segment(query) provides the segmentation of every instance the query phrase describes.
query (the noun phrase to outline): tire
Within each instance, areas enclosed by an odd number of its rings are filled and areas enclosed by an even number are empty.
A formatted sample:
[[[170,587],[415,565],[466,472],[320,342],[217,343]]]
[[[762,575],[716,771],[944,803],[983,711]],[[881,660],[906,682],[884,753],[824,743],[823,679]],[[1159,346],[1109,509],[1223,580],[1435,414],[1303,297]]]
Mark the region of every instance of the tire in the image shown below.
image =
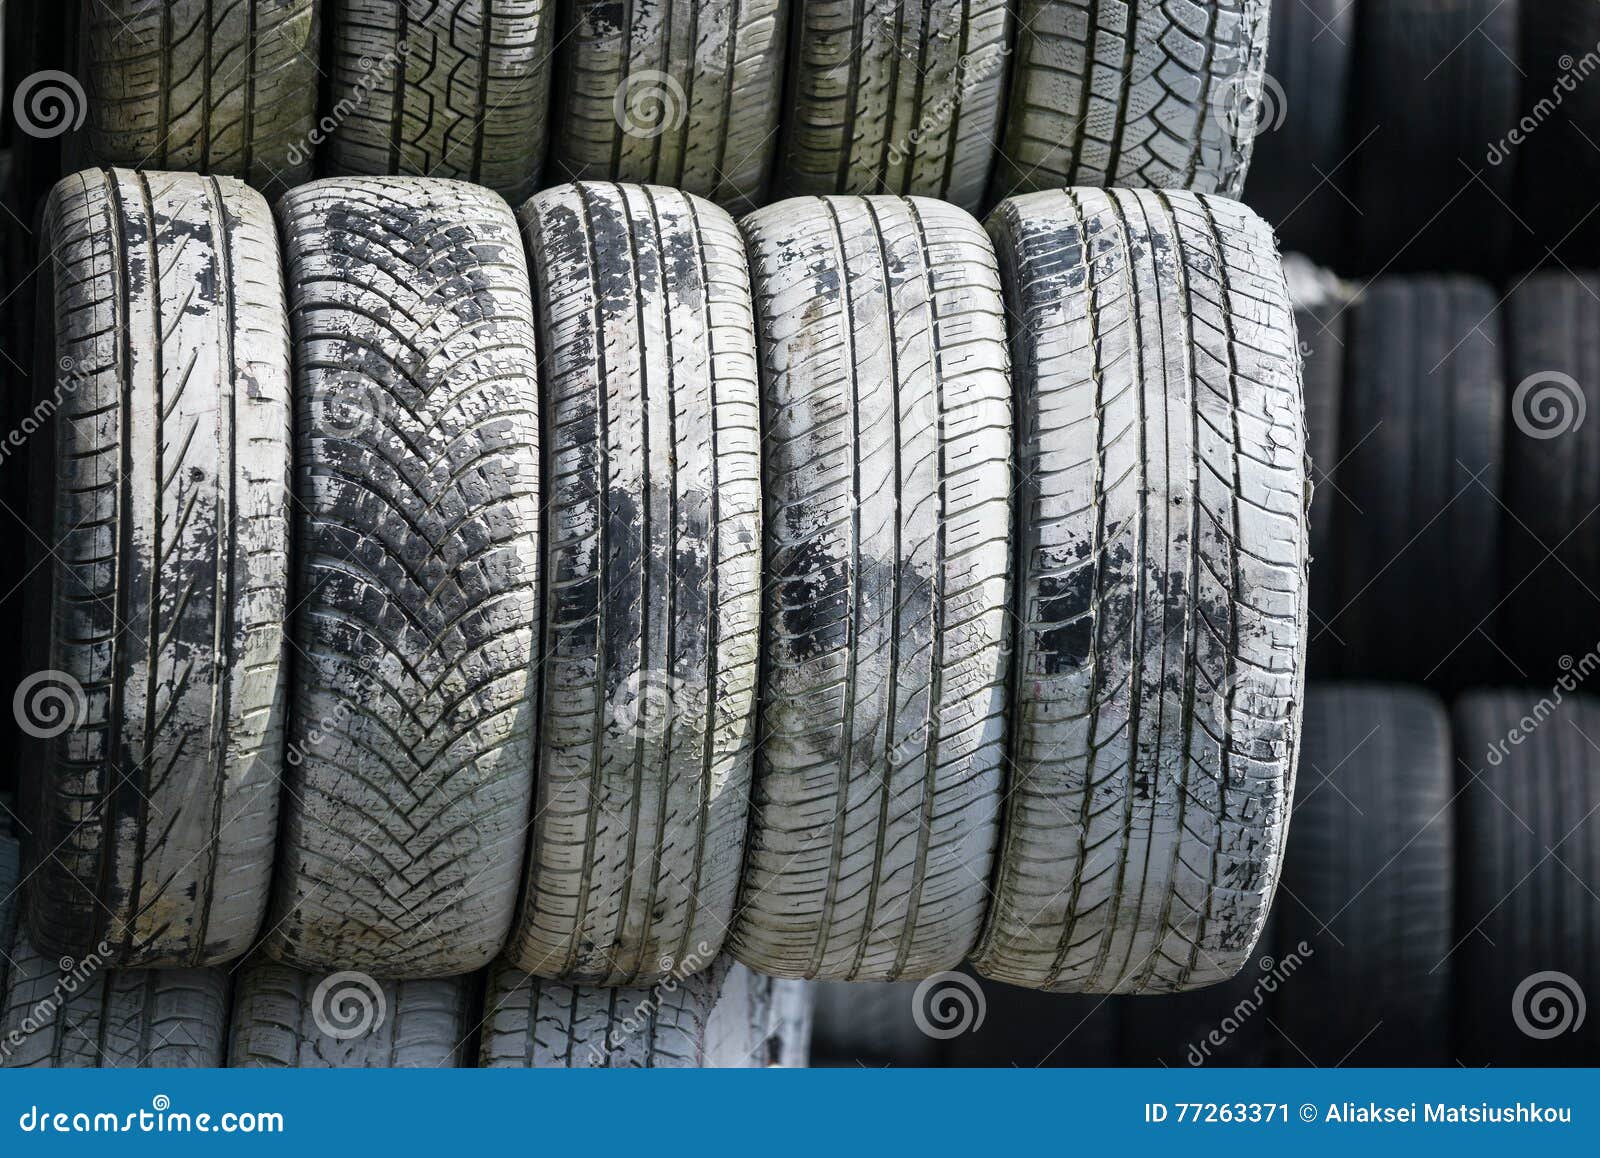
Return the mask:
[[[1348,313],[1351,291],[1330,274],[1291,254],[1285,260],[1285,270],[1300,346],[1306,414],[1307,444],[1313,493],[1310,515],[1310,639],[1308,645],[1308,676],[1318,679],[1339,673],[1340,640],[1330,626],[1339,613],[1336,546],[1343,521],[1363,517],[1340,491],[1335,478],[1340,458],[1340,414],[1343,405]]]
[[[1499,141],[1488,159],[1516,172],[1518,218],[1531,230],[1532,237],[1522,238],[1526,268],[1535,268],[1546,260],[1547,249],[1566,264],[1591,267],[1600,262],[1600,224],[1590,214],[1594,201],[1586,192],[1600,183],[1600,166],[1587,142],[1600,139],[1600,95],[1587,82],[1593,74],[1578,71],[1593,65],[1585,60],[1600,43],[1600,10],[1586,0],[1532,0],[1521,5],[1522,50],[1518,61],[1527,72],[1522,81],[1521,119],[1531,118],[1538,130],[1523,137],[1520,145]]]
[[[1246,98],[1261,93],[1267,49],[1269,0],[1130,0],[1111,6],[1095,0],[1019,0],[1016,55],[1013,63],[1004,140],[995,177],[994,198],[1071,186],[1180,188],[1239,196],[1248,170],[1255,127]]]
[[[1456,277],[1380,279],[1368,288],[1351,313],[1342,427],[1343,455],[1334,480],[1355,514],[1342,520],[1336,556],[1339,562],[1339,605],[1325,628],[1339,649],[1344,676],[1415,681],[1454,690],[1489,677],[1499,660],[1490,638],[1501,597],[1501,507],[1505,406],[1497,292],[1484,282]],[[1426,591],[1428,614],[1417,615],[1417,595]]]
[[[1267,65],[1271,81],[1264,84],[1254,154],[1246,187],[1246,201],[1272,224],[1285,249],[1301,250],[1324,262],[1339,262],[1347,252],[1348,197],[1356,164],[1348,131],[1358,5],[1345,0],[1273,0]],[[1418,108],[1407,115],[1427,115]]]
[[[472,977],[380,982],[360,973],[309,974],[257,955],[244,964],[236,981],[228,1045],[229,1068],[458,1068],[466,1064],[466,1043],[473,1031],[476,982]]]
[[[1485,166],[1485,149],[1505,137],[1515,124],[1521,78],[1517,58],[1518,0],[1387,0],[1359,8],[1356,65],[1356,119],[1348,138],[1356,148],[1355,213],[1358,259],[1366,271],[1401,272],[1436,270],[1494,273],[1505,265],[1511,234],[1512,165]]]
[[[287,695],[283,629],[288,583],[290,424],[287,326],[272,215],[260,195],[234,179],[91,169],[60,181],[47,201],[42,237],[57,258],[41,276],[39,373],[35,412],[49,415],[55,429],[33,452],[39,546],[49,545],[48,563],[33,572],[28,671],[18,699],[30,737],[25,805],[35,874],[29,893],[28,922],[34,943],[48,955],[82,958],[98,947],[108,966],[194,966],[226,962],[246,952],[261,925],[272,872]]]
[[[478,1065],[485,1068],[738,1068],[805,1065],[809,996],[804,985],[762,977],[723,956],[695,976],[673,976],[651,988],[601,988],[563,984],[533,978],[509,965],[497,965],[489,977]]]
[[[1600,735],[1600,704],[1591,697],[1570,695],[1580,675],[1569,674],[1539,699],[1530,691],[1480,691],[1458,700],[1454,715],[1457,758],[1464,772],[1459,804],[1458,900],[1455,927],[1456,1013],[1461,1061],[1466,1065],[1525,1066],[1592,1066],[1600,1062],[1600,1024],[1577,1013],[1600,989],[1600,927],[1589,882],[1600,879],[1600,762],[1590,740]]]
[[[508,958],[539,977],[602,985],[649,985],[673,971],[691,946],[704,940],[719,949],[731,919],[743,852],[753,755],[761,576],[759,400],[748,272],[739,231],[727,213],[694,196],[655,187],[583,183],[545,191],[520,211],[534,284],[551,446],[546,477],[549,528],[537,790],[528,873]]]
[[[763,724],[742,893],[729,946],[741,962],[773,976],[828,980],[910,980],[955,967],[973,946],[983,920],[1002,797],[1008,585],[1011,412],[1002,305],[992,249],[978,224],[957,207],[918,198],[837,198],[784,200],[741,221],[751,261],[762,372],[766,550],[763,644]]]
[[[0,831],[0,946],[6,946],[0,953],[0,995],[5,992],[10,963],[9,954],[14,940],[22,890],[21,851],[18,841],[7,832]]]
[[[10,949],[12,966],[0,1012],[0,1068],[215,1068],[223,1065],[228,1003],[228,973],[219,968],[108,969],[108,959],[96,950],[67,964],[37,952],[19,932]]]
[[[537,189],[546,147],[554,12],[552,0],[450,0],[443,10],[437,0],[331,0],[330,120],[334,122],[326,145],[325,172],[336,175],[424,174],[431,177],[457,178],[490,187],[516,204]]]
[[[1455,811],[1454,769],[1448,716],[1435,696],[1417,689],[1375,684],[1327,684],[1308,688],[1300,778],[1295,804],[1294,837],[1284,870],[1279,946],[1306,943],[1309,951],[1274,1009],[1285,1038],[1315,1066],[1441,1066],[1452,1064],[1451,962]]]
[[[1504,619],[1499,641],[1509,656],[1513,678],[1543,686],[1561,676],[1577,658],[1600,642],[1600,607],[1593,592],[1600,589],[1600,533],[1593,512],[1600,485],[1600,307],[1590,295],[1600,291],[1600,275],[1533,274],[1510,292],[1507,305],[1509,421],[1506,426]]]
[[[1004,0],[794,0],[794,50],[784,102],[780,184],[786,195],[845,193],[923,195],[954,203],[972,212],[979,210],[990,175],[1002,118],[1006,63],[1011,51],[1011,17]]]
[[[259,189],[281,191],[307,180],[311,173],[310,151],[320,79],[318,0],[276,0],[272,3],[238,3],[219,8],[207,0],[106,0],[88,6],[84,35],[89,118],[85,141],[91,161],[143,169],[189,170],[240,177]]]
[[[978,972],[999,982],[1063,992],[1176,992],[1233,977],[1253,951],[1279,874],[1294,776],[1307,626],[1304,422],[1291,306],[1268,226],[1238,203],[1181,192],[1078,190],[1010,198],[990,216],[1012,323],[1019,443],[1017,631],[1008,807],[989,920],[973,960]]]
[[[540,521],[536,339],[526,264],[513,214],[494,193],[458,182],[403,178],[345,178],[304,185],[279,201],[296,351],[299,600],[293,627],[299,659],[290,731],[287,816],[268,952],[283,964],[415,978],[466,973],[486,965],[504,945],[514,913],[531,804],[538,647]]]
[[[555,133],[552,145],[552,167],[559,179],[645,182],[674,187],[736,210],[752,208],[763,202],[776,150],[780,85],[784,69],[785,37],[782,0],[666,0],[659,4],[618,6],[605,0],[577,0],[565,11],[557,65]]]

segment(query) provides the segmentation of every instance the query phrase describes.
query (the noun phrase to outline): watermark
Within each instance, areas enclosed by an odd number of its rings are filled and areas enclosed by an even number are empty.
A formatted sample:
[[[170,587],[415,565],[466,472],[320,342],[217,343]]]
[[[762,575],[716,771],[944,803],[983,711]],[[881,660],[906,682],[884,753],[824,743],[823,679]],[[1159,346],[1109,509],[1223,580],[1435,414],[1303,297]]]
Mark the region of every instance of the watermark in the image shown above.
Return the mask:
[[[1502,138],[1489,144],[1486,156],[1487,163],[1492,167],[1498,167],[1510,157],[1517,147],[1525,143],[1563,104],[1567,96],[1572,94],[1600,68],[1600,43],[1577,60],[1569,54],[1562,55],[1556,62],[1561,73],[1547,96],[1542,97]]]
[[[659,70],[644,70],[627,76],[615,91],[613,98],[613,112],[616,122],[627,136],[649,140],[681,127],[687,115],[686,94],[680,82],[670,74]]]
[[[608,702],[611,717],[623,733],[658,741],[665,737],[675,719],[684,709],[684,698],[681,681],[664,672],[635,672],[618,686]]]
[[[1490,743],[1486,755],[1487,764],[1497,768],[1509,754],[1512,748],[1518,747],[1533,735],[1559,708],[1568,694],[1572,694],[1591,674],[1600,669],[1600,643],[1577,659],[1564,655],[1557,661],[1563,672],[1547,695],[1543,697],[1499,739]]]
[[[1279,960],[1263,955],[1257,963],[1260,975],[1249,993],[1242,997],[1214,1028],[1198,1041],[1190,1044],[1185,1058],[1192,1067],[1204,1066],[1215,1050],[1219,1049],[1264,1007],[1268,998],[1315,954],[1308,941],[1302,940]]]
[[[1210,98],[1211,109],[1221,120],[1231,135],[1242,141],[1251,141],[1263,133],[1276,131],[1284,125],[1288,112],[1288,103],[1284,89],[1274,77],[1264,72],[1247,71],[1229,76],[1214,89]]]
[[[637,1034],[649,1030],[666,1000],[679,989],[685,980],[708,965],[716,954],[706,941],[701,941],[680,959],[664,956],[656,963],[665,976],[625,1013],[613,1019],[600,1040],[589,1045],[588,1064],[593,1067],[605,1067],[610,1053],[620,1049],[627,1040]]]
[[[14,716],[19,727],[24,733],[37,739],[52,739],[83,724],[88,714],[87,695],[78,680],[69,673],[54,669],[31,673],[17,687],[13,700]]]
[[[1512,997],[1512,1015],[1517,1028],[1528,1037],[1540,1040],[1549,1040],[1567,1033],[1576,1033],[1584,1023],[1586,1012],[1586,996],[1576,979],[1561,971],[1544,971],[1532,974],[1519,983]]]
[[[94,376],[93,371],[83,371],[71,357],[62,357],[58,364],[62,376],[57,379],[49,396],[40,398],[13,428],[0,441],[0,463],[25,446],[32,437],[48,424],[63,407],[67,399],[75,395],[85,382]]]
[[[358,674],[358,684],[351,694],[341,697],[333,710],[321,717],[300,736],[286,746],[285,759],[287,765],[298,768],[325,742],[340,732],[357,714],[357,705],[368,705],[378,702],[379,690],[376,686],[372,660],[364,655],[355,661]]]
[[[350,116],[367,104],[373,91],[388,82],[411,50],[409,42],[401,40],[392,50],[376,61],[370,56],[361,56],[357,62],[360,74],[345,95],[314,124],[304,137],[291,143],[284,157],[290,166],[297,167],[311,161],[317,147],[326,142]]]
[[[68,73],[56,70],[42,70],[25,77],[15,88],[12,107],[14,119],[23,133],[39,139],[50,139],[81,128],[87,113],[87,101],[84,89],[77,79]]]
[[[72,998],[90,989],[99,973],[108,966],[114,952],[108,941],[102,941],[83,958],[62,957],[56,962],[57,978],[49,993],[21,1011],[21,1018],[0,1042],[0,1061],[8,1060],[33,1034],[52,1029],[63,1009]]]
[[[314,1023],[323,1034],[336,1040],[350,1040],[377,1031],[385,1022],[387,1015],[387,1000],[382,986],[371,976],[361,971],[349,970],[334,973],[324,978],[315,988],[311,1003]]]
[[[895,165],[903,164],[919,144],[933,137],[947,132],[966,97],[974,88],[1001,70],[1010,54],[1010,47],[1004,43],[985,46],[959,58],[956,63],[951,83],[945,87],[941,96],[927,105],[916,126],[903,138],[890,143],[886,156],[889,163]]]
[[[1586,418],[1586,400],[1582,387],[1572,376],[1559,371],[1548,370],[1534,373],[1523,380],[1514,391],[1511,403],[1512,417],[1517,429],[1526,436],[1539,440],[1549,440],[1580,429]]]
[[[56,1110],[31,1104],[18,1118],[18,1129],[29,1134],[115,1134],[262,1133],[281,1134],[285,1132],[285,1117],[281,1112],[227,1111],[218,1113],[174,1111],[169,1095],[156,1094],[148,1107],[126,1112]]]
[[[982,1027],[986,1016],[986,998],[979,983],[967,974],[955,971],[944,971],[930,976],[919,983],[912,994],[912,1016],[917,1029],[926,1036],[938,1040],[949,1040]]]

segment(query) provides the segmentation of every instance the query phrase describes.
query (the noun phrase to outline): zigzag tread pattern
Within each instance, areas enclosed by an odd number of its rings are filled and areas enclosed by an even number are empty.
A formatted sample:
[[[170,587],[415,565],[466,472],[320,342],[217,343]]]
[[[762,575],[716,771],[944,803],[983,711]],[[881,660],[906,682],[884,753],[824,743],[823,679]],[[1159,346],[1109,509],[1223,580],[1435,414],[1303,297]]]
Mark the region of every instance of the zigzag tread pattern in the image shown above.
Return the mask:
[[[1013,984],[1069,992],[1163,992],[1196,988],[1233,976],[1258,939],[1278,874],[1292,789],[1303,679],[1307,531],[1303,417],[1297,349],[1286,288],[1267,226],[1237,203],[1183,192],[1080,190],[1012,197],[990,218],[1011,316],[1019,443],[1017,642],[1013,656],[1011,773],[993,906],[973,963],[983,975]]]

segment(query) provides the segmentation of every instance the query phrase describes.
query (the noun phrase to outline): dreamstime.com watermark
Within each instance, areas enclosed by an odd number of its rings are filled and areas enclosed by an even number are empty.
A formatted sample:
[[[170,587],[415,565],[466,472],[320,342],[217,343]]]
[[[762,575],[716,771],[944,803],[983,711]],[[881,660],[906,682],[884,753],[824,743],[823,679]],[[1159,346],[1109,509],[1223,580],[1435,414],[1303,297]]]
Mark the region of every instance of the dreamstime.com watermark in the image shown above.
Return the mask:
[[[312,127],[303,138],[291,143],[284,157],[291,166],[299,166],[311,160],[318,146],[326,142],[350,116],[367,104],[373,91],[386,83],[411,51],[411,43],[403,40],[376,62],[371,56],[361,56],[357,63],[360,74],[347,92]]]
[[[1600,643],[1576,660],[1566,654],[1557,661],[1563,672],[1546,696],[1542,697],[1499,739],[1490,743],[1486,753],[1486,762],[1493,767],[1498,767],[1509,754],[1512,748],[1518,747],[1532,736],[1559,708],[1568,694],[1573,694],[1595,671],[1600,670]]]
[[[110,960],[113,950],[108,941],[102,941],[80,960],[64,956],[57,963],[57,978],[49,993],[22,1011],[21,1017],[0,1041],[0,1065],[10,1059],[34,1034],[53,1029],[62,1010],[71,999],[89,989]]]
[[[597,1068],[606,1066],[610,1053],[621,1049],[627,1040],[639,1033],[648,1031],[667,998],[678,990],[687,978],[709,965],[715,955],[711,945],[701,940],[679,960],[664,956],[657,964],[666,975],[626,1012],[613,1020],[611,1025],[598,1041],[589,1045],[587,1064]]]
[[[378,1031],[386,1021],[388,1009],[386,995],[381,985],[371,976],[361,971],[347,970],[332,974],[322,979],[314,990],[311,1003],[313,1020],[320,1032],[336,1040],[350,1040]]]
[[[1550,1040],[1567,1033],[1576,1033],[1583,1025],[1586,1015],[1586,997],[1580,985],[1571,975],[1558,971],[1543,971],[1532,974],[1519,983],[1512,996],[1512,1015],[1517,1028],[1528,1037],[1540,1040]]]
[[[1549,440],[1580,429],[1586,419],[1587,401],[1582,387],[1572,376],[1557,370],[1544,370],[1527,376],[1514,390],[1511,402],[1511,415],[1516,428],[1525,436],[1538,440]]]
[[[1220,1048],[1266,1005],[1267,999],[1315,954],[1308,941],[1302,940],[1278,961],[1269,956],[1262,956],[1257,963],[1260,974],[1250,992],[1240,999],[1218,1024],[1198,1041],[1190,1044],[1186,1057],[1187,1063],[1194,1067],[1204,1066],[1215,1050]]]
[[[32,1105],[19,1116],[18,1129],[26,1134],[95,1134],[284,1133],[286,1129],[284,1114],[276,1111],[232,1111],[191,1113],[171,1110],[171,1098],[164,1094],[156,1094],[148,1107],[125,1112],[58,1110]]]
[[[963,102],[973,89],[1003,69],[1011,51],[1009,46],[1003,43],[986,46],[959,58],[955,64],[953,81],[939,98],[925,108],[916,126],[902,139],[891,142],[887,151],[887,159],[890,164],[899,165],[905,162],[915,148],[923,142],[948,131]]]
[[[1486,156],[1487,163],[1492,167],[1497,167],[1509,159],[1516,148],[1526,142],[1563,104],[1567,96],[1572,94],[1600,69],[1600,43],[1580,58],[1564,55],[1556,62],[1561,73],[1547,96],[1542,97],[1502,138],[1489,144]]]
[[[986,1016],[986,998],[980,984],[968,974],[955,971],[946,971],[931,975],[918,983],[912,995],[912,1016],[917,1029],[926,1036],[938,1040],[949,1040],[982,1027]]]

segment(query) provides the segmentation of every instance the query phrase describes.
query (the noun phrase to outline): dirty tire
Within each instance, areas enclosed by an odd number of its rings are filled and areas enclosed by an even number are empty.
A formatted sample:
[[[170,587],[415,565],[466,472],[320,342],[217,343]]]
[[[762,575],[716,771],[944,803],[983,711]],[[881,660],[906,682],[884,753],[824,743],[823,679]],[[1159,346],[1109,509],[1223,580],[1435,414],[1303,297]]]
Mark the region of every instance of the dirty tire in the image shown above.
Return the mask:
[[[227,1061],[229,1068],[457,1068],[466,1064],[465,1048],[475,1020],[471,1009],[478,981],[468,977],[383,982],[356,972],[308,973],[258,955],[243,965],[235,982]]]
[[[1260,93],[1267,49],[1269,0],[1126,0],[1112,5],[1093,0],[1019,0],[1018,32],[1007,102],[1008,118],[995,180],[995,197],[1073,186],[1171,188],[1238,196],[1249,165],[1254,131],[1247,96]]]
[[[1264,114],[1273,117],[1260,123],[1244,199],[1272,225],[1285,249],[1308,253],[1323,261],[1339,261],[1346,252],[1347,201],[1354,165],[1347,133],[1358,6],[1350,0],[1273,0],[1267,70],[1275,85],[1263,89]]]
[[[763,632],[763,742],[758,758],[743,889],[730,945],[741,961],[771,975],[826,980],[910,980],[953,967],[968,954],[982,925],[1002,795],[1009,553],[1011,408],[1002,306],[993,252],[979,225],[958,207],[919,198],[839,197],[782,201],[742,220],[751,260],[762,370],[767,583]]]
[[[1338,604],[1328,629],[1345,675],[1435,683],[1450,690],[1491,677],[1500,655],[1488,637],[1501,599],[1502,479],[1505,454],[1505,400],[1498,292],[1487,284],[1463,276],[1379,279],[1350,310],[1348,364],[1341,420],[1342,458],[1336,482],[1353,510],[1342,522],[1335,558],[1338,571]],[[1418,595],[1426,592],[1427,614],[1417,614]]]
[[[551,0],[450,0],[442,7],[437,0],[323,0],[331,5],[330,106],[348,101],[354,108],[334,126],[325,149],[326,173],[341,175],[423,174],[432,177],[461,179],[489,187],[516,203],[538,188],[546,143],[555,8]]]
[[[1502,645],[1510,655],[1514,677],[1542,686],[1558,678],[1600,641],[1600,524],[1595,505],[1600,495],[1600,305],[1591,294],[1600,293],[1600,275],[1561,274],[1535,274],[1511,291],[1507,305],[1507,395],[1505,504],[1505,564]]]
[[[1475,692],[1457,701],[1454,714],[1456,750],[1463,785],[1458,803],[1456,1006],[1460,1059],[1465,1065],[1559,1066],[1600,1064],[1600,1023],[1593,1005],[1600,986],[1600,925],[1590,890],[1600,875],[1600,761],[1593,744],[1600,735],[1600,703],[1591,697],[1570,695],[1530,731],[1527,718],[1535,708],[1549,710],[1526,690]],[[1579,993],[1586,996],[1587,1017],[1574,1025]]]
[[[1519,0],[1386,0],[1358,7],[1355,115],[1348,139],[1360,151],[1348,162],[1356,171],[1354,190],[1357,260],[1364,270],[1397,272],[1449,269],[1493,274],[1503,266],[1516,217],[1508,209],[1515,163],[1489,164],[1485,151],[1515,128],[1521,74],[1515,59]]]
[[[27,920],[35,944],[48,954],[81,957],[100,944],[108,965],[201,965],[228,961],[245,952],[261,925],[272,871],[286,702],[283,623],[288,583],[290,420],[287,326],[272,215],[261,196],[235,179],[90,169],[60,181],[47,201],[43,239],[57,257],[41,286],[40,403],[58,399],[53,435],[32,463],[42,506],[38,535],[54,549],[32,578],[29,694],[19,697],[34,776],[25,801],[35,863]]]
[[[19,932],[10,948],[11,968],[0,1013],[0,1037],[9,1047],[0,1057],[0,1068],[218,1068],[224,1063],[229,987],[228,971],[219,968],[107,969],[106,958],[94,950],[80,958],[57,960],[37,952]]]
[[[673,976],[650,988],[607,988],[571,985],[533,978],[511,965],[499,964],[489,973],[478,1063],[482,1068],[748,1068],[775,1066],[804,1068],[809,1034],[809,986],[764,977],[723,956],[693,977]]]
[[[93,161],[150,169],[189,170],[243,178],[251,185],[277,193],[308,179],[313,168],[308,142],[314,126],[319,85],[319,17],[317,0],[281,0],[214,5],[210,0],[101,0],[85,6],[85,77],[88,100],[87,149]]]
[[[1008,809],[990,918],[973,963],[984,976],[1018,985],[1070,992],[1173,992],[1214,984],[1237,973],[1258,939],[1281,865],[1297,747],[1307,621],[1307,496],[1299,362],[1285,280],[1266,224],[1238,203],[1181,192],[1078,190],[1010,198],[990,217],[1012,321],[1019,444],[1017,633]]]
[[[719,949],[731,918],[743,854],[754,739],[761,578],[759,397],[748,272],[739,230],[725,212],[697,197],[657,187],[584,183],[545,191],[521,209],[535,292],[549,435],[544,669],[532,851],[508,959],[537,976],[600,985],[647,985],[672,972],[691,947],[704,941]]]
[[[1538,131],[1527,135],[1516,149],[1517,215],[1533,232],[1524,255],[1529,269],[1545,262],[1547,245],[1574,267],[1600,262],[1600,224],[1591,213],[1594,203],[1592,191],[1600,181],[1600,161],[1587,142],[1600,140],[1600,90],[1586,82],[1593,76],[1574,82],[1574,65],[1600,45],[1600,8],[1586,0],[1526,0],[1521,6],[1521,48],[1517,58],[1527,73],[1522,82],[1521,114],[1537,117]],[[1538,103],[1559,95],[1560,102],[1552,116]]]
[[[976,212],[985,194],[1000,127],[1012,22],[1004,0],[794,0],[791,60],[784,105],[779,184],[783,194],[882,193],[931,196]]]
[[[763,202],[776,150],[780,89],[784,68],[785,34],[782,0],[667,0],[651,5],[618,5],[607,0],[576,0],[565,11],[558,55],[551,167],[558,179],[636,181],[674,187],[742,212]]]
[[[1293,950],[1301,962],[1272,1014],[1287,1038],[1317,1066],[1451,1065],[1451,973],[1455,779],[1448,716],[1435,696],[1415,688],[1377,684],[1313,684],[1307,691],[1302,753],[1293,828],[1278,913],[1281,961]]]
[[[4,993],[10,965],[9,955],[13,944],[22,888],[21,863],[21,850],[18,840],[0,831],[0,994]]]
[[[344,177],[303,186],[280,200],[297,369],[298,606],[294,626],[298,660],[290,736],[287,812],[268,951],[284,964],[416,978],[469,972],[486,964],[503,946],[514,913],[532,796],[533,729],[538,661],[539,485],[537,359],[527,269],[514,217],[490,191],[447,180]]]

